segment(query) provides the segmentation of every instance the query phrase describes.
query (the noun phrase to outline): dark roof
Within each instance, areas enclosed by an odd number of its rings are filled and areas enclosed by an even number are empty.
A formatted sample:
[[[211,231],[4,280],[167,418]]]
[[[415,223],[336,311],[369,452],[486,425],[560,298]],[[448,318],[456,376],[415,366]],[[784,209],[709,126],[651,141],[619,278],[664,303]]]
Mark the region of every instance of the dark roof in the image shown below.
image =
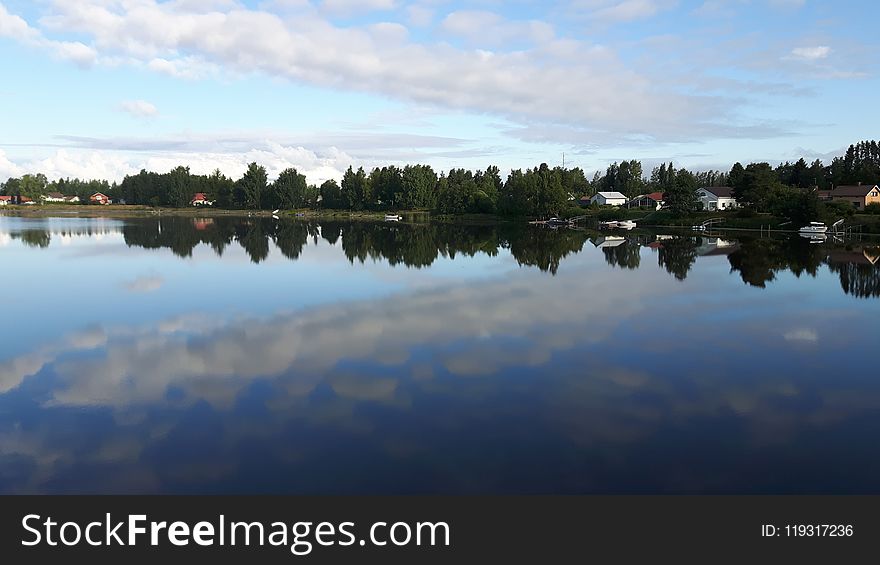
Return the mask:
[[[53,198],[64,198],[64,195],[59,192],[53,192],[51,193],[50,193],[46,196]]]
[[[866,185],[848,186],[839,186],[831,191],[831,196],[860,197],[858,196],[864,197],[873,189],[877,188],[877,185],[871,184],[864,184]]]
[[[718,197],[729,198],[733,198],[732,189],[731,187],[701,187],[701,189],[711,193]]]

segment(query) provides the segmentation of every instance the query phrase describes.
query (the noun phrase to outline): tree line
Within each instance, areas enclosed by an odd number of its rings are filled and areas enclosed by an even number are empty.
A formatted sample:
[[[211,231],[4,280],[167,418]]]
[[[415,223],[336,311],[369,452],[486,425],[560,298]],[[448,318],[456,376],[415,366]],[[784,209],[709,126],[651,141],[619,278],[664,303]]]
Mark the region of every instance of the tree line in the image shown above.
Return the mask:
[[[662,163],[645,176],[640,160],[627,160],[610,164],[603,173],[596,172],[590,180],[581,168],[549,167],[546,163],[533,168],[512,170],[504,179],[497,165],[476,171],[458,168],[438,174],[430,165],[383,166],[371,170],[347,168],[340,182],[329,180],[318,186],[310,183],[294,168],[288,168],[270,182],[265,167],[252,162],[240,179],[231,179],[218,170],[209,175],[196,175],[183,165],[164,174],[143,170],[119,183],[102,180],[59,179],[51,182],[41,173],[11,178],[0,186],[0,195],[22,195],[36,200],[42,195],[56,191],[67,196],[77,195],[85,203],[94,192],[104,193],[116,202],[163,207],[190,207],[194,193],[204,193],[218,208],[261,210],[312,208],[384,211],[421,209],[441,214],[487,213],[514,216],[543,216],[571,211],[581,199],[602,191],[617,191],[631,198],[651,192],[662,192],[668,209],[679,215],[698,210],[697,187],[731,186],[737,199],[755,209],[787,216],[809,217],[819,205],[814,191],[844,184],[880,183],[880,150],[876,141],[863,141],[850,146],[843,156],[835,157],[828,166],[817,160],[809,164],[803,159],[774,166],[765,162],[747,164],[735,163],[729,171],[693,171]]]

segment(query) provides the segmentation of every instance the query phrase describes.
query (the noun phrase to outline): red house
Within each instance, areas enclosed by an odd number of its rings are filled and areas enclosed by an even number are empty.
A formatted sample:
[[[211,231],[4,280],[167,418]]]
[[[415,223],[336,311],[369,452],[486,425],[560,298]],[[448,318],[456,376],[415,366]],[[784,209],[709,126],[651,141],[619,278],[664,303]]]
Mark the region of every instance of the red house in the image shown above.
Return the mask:
[[[191,201],[191,206],[202,206],[209,205],[207,206],[213,205],[214,202],[209,200],[206,194],[199,192],[201,193],[196,193],[193,197]]]
[[[90,196],[90,202],[92,203],[104,205],[110,204],[111,201],[109,197],[101,193],[96,193]]]

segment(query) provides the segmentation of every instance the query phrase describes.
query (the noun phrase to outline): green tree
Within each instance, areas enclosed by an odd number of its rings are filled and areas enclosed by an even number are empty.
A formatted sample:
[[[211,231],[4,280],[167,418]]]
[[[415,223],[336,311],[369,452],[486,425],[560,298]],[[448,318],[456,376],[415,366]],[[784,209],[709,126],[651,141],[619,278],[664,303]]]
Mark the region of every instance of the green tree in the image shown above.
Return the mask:
[[[400,205],[408,209],[421,208],[434,208],[436,204],[436,197],[437,175],[429,165],[408,165],[403,168],[401,175],[401,194],[399,198]]]
[[[301,174],[294,168],[287,168],[279,174],[278,178],[270,185],[265,192],[264,201],[264,208],[270,210],[300,208],[306,206],[310,199],[308,193],[309,191],[305,176]]]
[[[347,203],[344,198],[341,190],[338,184],[335,180],[331,179],[324,182],[320,187],[321,207],[327,209],[340,209],[348,207]]]
[[[249,164],[248,168],[243,177],[236,182],[233,193],[234,197],[233,201],[235,206],[239,208],[250,209],[259,209],[262,202],[262,195],[268,185],[266,168],[254,163]]]
[[[697,181],[693,174],[685,169],[679,169],[675,175],[674,181],[669,188],[665,191],[663,196],[665,208],[669,210],[676,216],[682,216],[690,214],[697,210],[698,206],[698,199],[696,194],[697,186]]]

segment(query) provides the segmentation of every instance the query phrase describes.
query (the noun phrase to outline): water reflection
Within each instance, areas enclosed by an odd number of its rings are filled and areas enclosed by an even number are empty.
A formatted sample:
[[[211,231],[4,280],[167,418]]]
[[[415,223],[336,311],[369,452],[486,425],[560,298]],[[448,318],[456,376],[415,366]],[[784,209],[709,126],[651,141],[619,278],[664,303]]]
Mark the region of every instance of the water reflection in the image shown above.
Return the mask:
[[[306,264],[322,248],[321,268],[344,281],[369,267],[383,273],[427,277],[443,257],[463,271],[507,257],[511,266],[478,280],[450,277],[432,285],[400,287],[378,298],[341,298],[340,289],[324,284],[332,300],[264,313],[226,310],[200,296],[181,314],[156,320],[134,307],[155,296],[175,296],[175,268],[126,279],[115,308],[128,309],[124,323],[81,323],[61,337],[35,339],[0,358],[0,492],[294,492],[299,493],[878,492],[880,390],[873,374],[873,341],[880,301],[853,301],[835,289],[862,297],[877,296],[877,247],[856,243],[848,246],[781,240],[539,230],[521,227],[276,221],[252,218],[149,218],[109,225],[90,236],[73,225],[0,224],[13,246],[27,230],[44,232],[50,247],[20,249],[34,275],[41,274],[39,261],[63,238],[115,238],[122,253],[168,248],[167,260],[191,278],[207,274],[235,294],[248,295],[257,283],[240,272],[256,272],[291,294],[304,291],[295,278],[271,267],[273,254],[285,266]],[[5,336],[29,330],[24,317],[3,327]],[[234,262],[230,247],[243,248],[251,261]],[[56,304],[57,320],[75,310]],[[204,254],[224,259],[199,264]]]
[[[169,249],[177,256],[188,259],[199,245],[208,245],[220,257],[231,244],[238,243],[254,264],[265,261],[274,247],[287,259],[298,259],[306,246],[320,239],[334,245],[341,241],[341,249],[350,262],[364,263],[369,260],[383,260],[392,266],[401,265],[414,268],[429,267],[439,258],[472,257],[478,254],[493,256],[506,249],[520,265],[533,267],[555,275],[566,257],[581,252],[586,242],[601,250],[608,265],[628,270],[639,269],[646,249],[656,254],[657,264],[676,279],[685,280],[699,257],[727,256],[732,273],[737,273],[748,285],[764,288],[782,271],[815,277],[823,265],[839,275],[841,290],[863,298],[880,296],[878,265],[880,242],[826,242],[820,245],[798,237],[762,238],[747,235],[715,237],[634,233],[622,235],[581,230],[546,230],[511,224],[489,225],[377,223],[357,221],[281,221],[269,218],[203,218],[167,217],[129,220],[125,222],[103,221],[98,225],[78,225],[72,220],[53,227],[28,224],[8,232],[10,238],[31,247],[48,248],[54,234],[63,241],[75,236],[95,237],[121,232],[127,245],[149,249]]]

